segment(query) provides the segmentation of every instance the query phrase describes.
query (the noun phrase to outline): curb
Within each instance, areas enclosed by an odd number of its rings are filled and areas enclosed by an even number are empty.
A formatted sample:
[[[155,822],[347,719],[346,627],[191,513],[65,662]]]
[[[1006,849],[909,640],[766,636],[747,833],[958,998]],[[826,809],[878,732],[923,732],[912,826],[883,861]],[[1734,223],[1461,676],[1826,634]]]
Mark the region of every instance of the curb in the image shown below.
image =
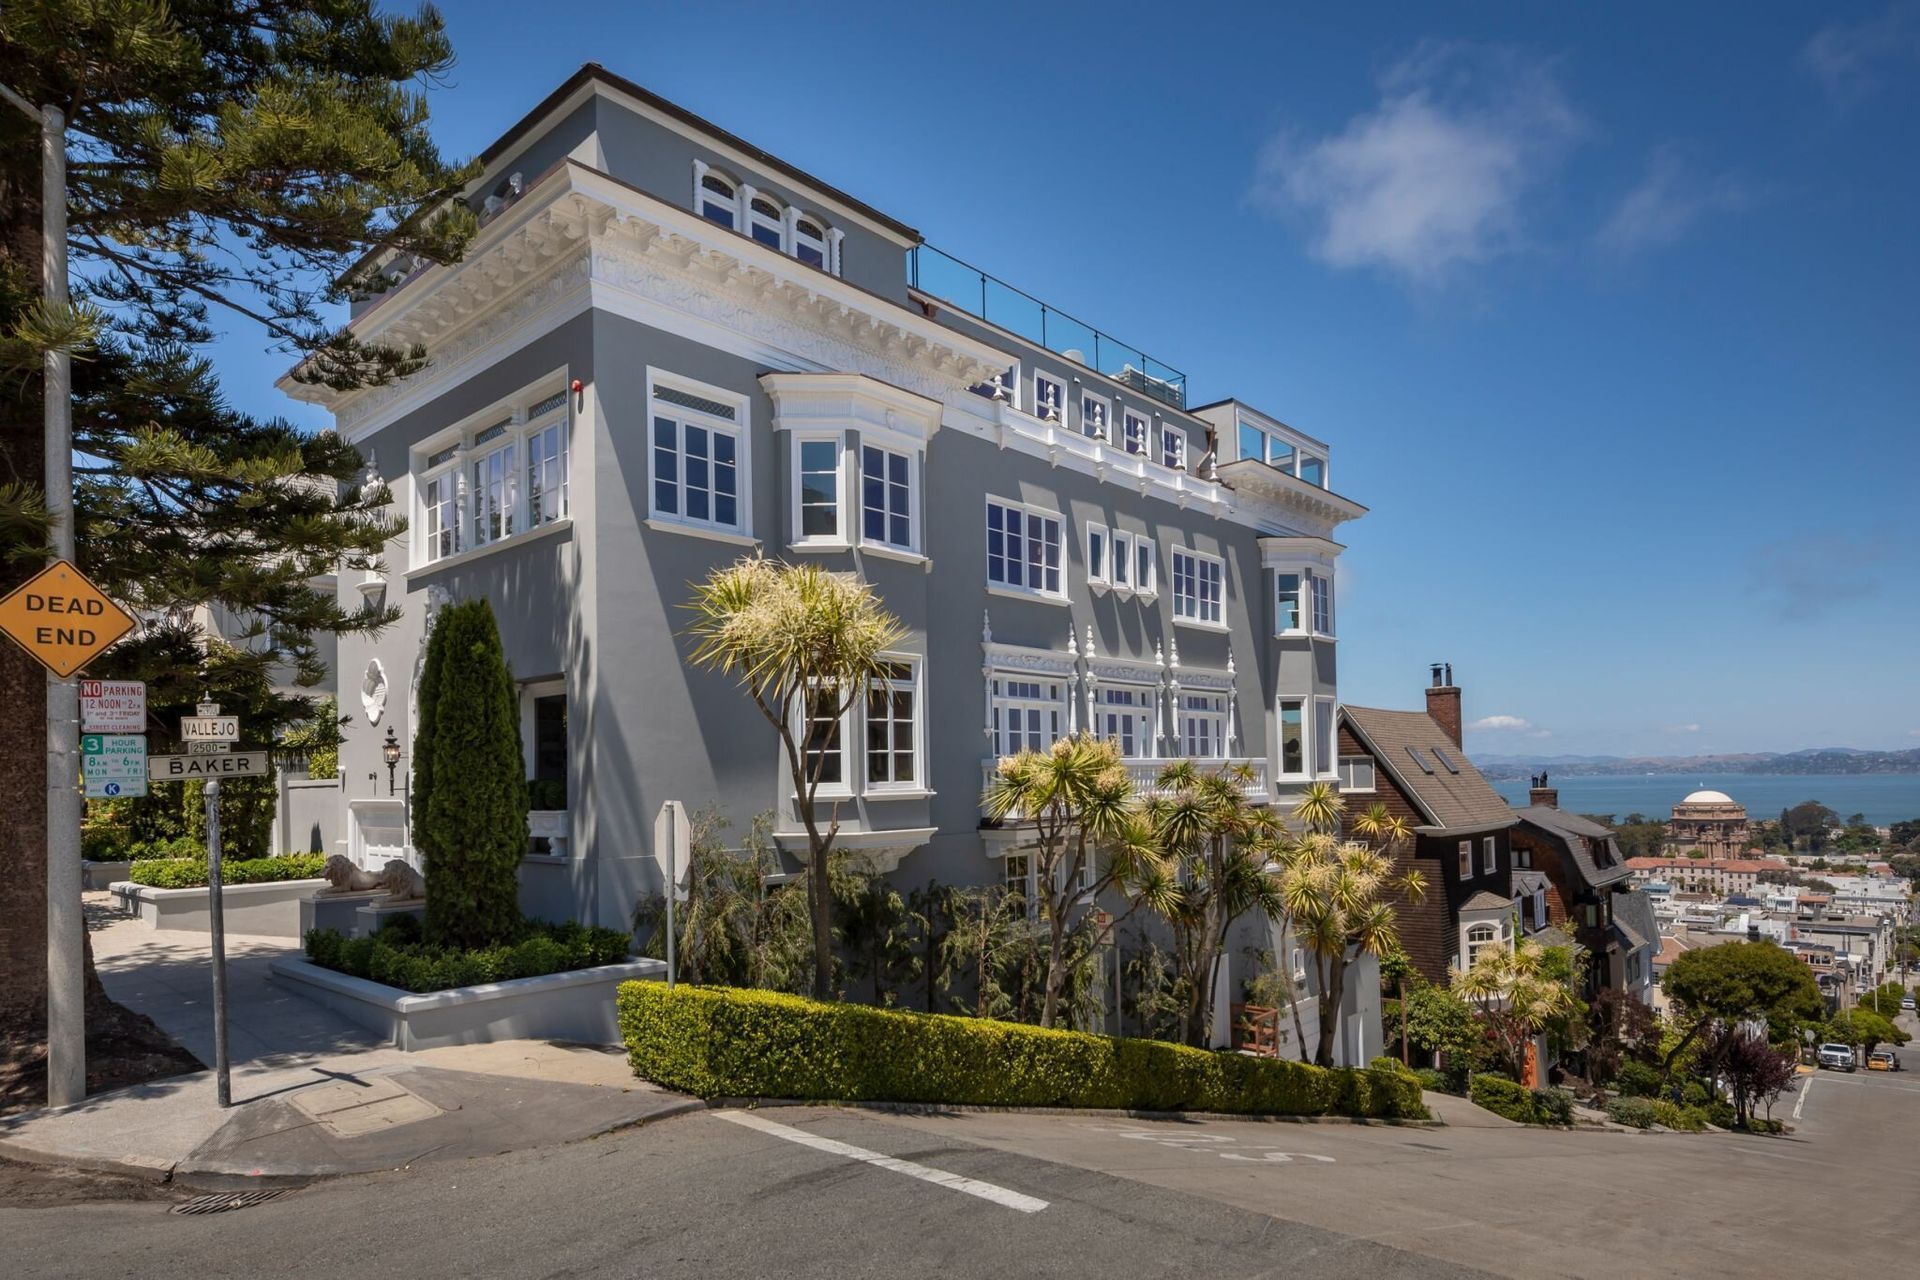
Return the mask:
[[[0,1139],[0,1157],[20,1163],[71,1168],[82,1171],[123,1176],[158,1184],[171,1181],[179,1163],[158,1158],[130,1155],[119,1157],[92,1155],[70,1155],[38,1149],[6,1139]]]
[[[972,1114],[998,1114],[1095,1117],[1171,1121],[1223,1121],[1426,1128],[1446,1128],[1443,1121],[1390,1118],[1368,1118],[1337,1116],[1301,1116],[1201,1111],[1159,1111],[1130,1109],[1002,1106],[979,1104],[898,1103],[878,1101],[787,1099],[783,1098],[717,1097],[704,1104],[715,1109],[748,1109],[794,1107],[822,1107],[915,1115]]]

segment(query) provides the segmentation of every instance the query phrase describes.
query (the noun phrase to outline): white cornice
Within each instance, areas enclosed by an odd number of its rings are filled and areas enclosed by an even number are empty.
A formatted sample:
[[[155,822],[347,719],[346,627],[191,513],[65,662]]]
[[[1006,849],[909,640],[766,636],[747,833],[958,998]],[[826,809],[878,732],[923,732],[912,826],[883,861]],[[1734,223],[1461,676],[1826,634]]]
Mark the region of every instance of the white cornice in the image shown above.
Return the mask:
[[[1249,459],[1219,465],[1218,473],[1235,490],[1285,511],[1299,519],[1330,529],[1342,522],[1365,515],[1367,508],[1356,502],[1297,478],[1263,462]]]
[[[817,426],[839,428],[853,425],[865,432],[900,436],[921,444],[939,428],[943,406],[938,400],[888,384],[866,374],[772,372],[759,378],[774,404],[776,430],[800,429]]]
[[[1284,568],[1306,562],[1318,562],[1330,568],[1345,546],[1326,538],[1311,536],[1264,536],[1258,539],[1262,566],[1268,568]]]

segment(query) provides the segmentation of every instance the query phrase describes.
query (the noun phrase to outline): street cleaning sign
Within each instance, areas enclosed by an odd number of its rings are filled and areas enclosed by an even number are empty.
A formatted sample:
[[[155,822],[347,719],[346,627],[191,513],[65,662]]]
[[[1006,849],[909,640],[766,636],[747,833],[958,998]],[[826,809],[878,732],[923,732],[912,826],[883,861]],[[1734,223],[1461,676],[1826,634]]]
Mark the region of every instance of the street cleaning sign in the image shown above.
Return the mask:
[[[81,746],[86,797],[91,798],[139,797],[148,795],[148,756],[145,736],[135,734],[125,735],[88,733],[81,736]]]
[[[68,562],[60,559],[0,601],[0,629],[61,680],[70,677],[131,629],[135,621]]]
[[[148,773],[151,780],[157,782],[178,782],[199,780],[265,777],[268,773],[268,753],[264,751],[213,755],[169,755],[148,757]]]
[[[139,681],[81,680],[80,685],[80,699],[83,733],[117,734],[142,733],[146,727],[146,685]]]

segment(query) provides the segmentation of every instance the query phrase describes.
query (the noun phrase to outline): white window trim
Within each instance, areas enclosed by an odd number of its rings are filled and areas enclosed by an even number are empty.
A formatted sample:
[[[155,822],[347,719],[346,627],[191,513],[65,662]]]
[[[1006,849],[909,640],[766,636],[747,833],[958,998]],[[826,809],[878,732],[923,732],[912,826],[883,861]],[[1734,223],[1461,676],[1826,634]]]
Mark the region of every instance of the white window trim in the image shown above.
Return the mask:
[[[1076,407],[1078,429],[1083,436],[1109,443],[1116,443],[1113,430],[1115,407],[1112,399],[1083,388],[1080,391]],[[1104,420],[1097,432],[1090,427],[1087,411],[1089,402],[1104,410]]]
[[[881,655],[884,661],[907,667],[909,672],[905,684],[913,696],[912,742],[916,779],[910,782],[874,782],[869,778],[868,719],[867,701],[864,697],[858,700],[859,762],[858,776],[862,795],[900,799],[930,796],[927,759],[925,658],[915,654],[886,653]]]
[[[1120,421],[1119,447],[1130,456],[1136,456],[1146,460],[1155,460],[1153,419],[1145,410],[1136,410],[1122,405],[1117,410]],[[1128,448],[1128,425],[1130,421],[1141,423],[1140,448],[1136,454]]]
[[[1277,637],[1297,637],[1307,635],[1310,622],[1310,602],[1306,567],[1293,565],[1278,565],[1272,569],[1271,597],[1274,611],[1274,625],[1273,634]],[[1292,627],[1281,627],[1282,614],[1281,601],[1281,580],[1283,576],[1293,576],[1296,580],[1296,595],[1294,611],[1296,625]]]
[[[421,536],[409,538],[407,571],[433,569],[497,550],[572,524],[571,468],[574,460],[574,402],[564,368],[542,377],[409,449],[410,529],[419,529]],[[514,493],[513,532],[479,543],[473,510],[472,465],[510,446],[516,455],[510,476]],[[556,424],[561,426],[565,468],[562,481],[568,496],[567,510],[536,525],[531,522],[530,447],[533,438]],[[450,479],[453,485],[457,549],[445,556],[430,557],[426,536],[426,488],[433,480]],[[561,406],[533,417],[529,409],[559,394],[566,396]],[[504,423],[503,435],[476,447],[474,436]],[[424,460],[451,447],[454,456],[428,470]]]
[[[988,718],[985,727],[994,756],[999,757],[1005,735],[1004,724],[997,732],[994,727],[993,713],[997,706],[1003,704],[1009,707],[1035,707],[1052,712],[1060,724],[1060,737],[1071,736],[1075,731],[1073,677],[1069,671],[1040,671],[991,666],[986,673],[985,688]],[[996,696],[992,687],[996,681],[1032,683],[1042,686],[1053,684],[1061,687],[1057,698],[1017,698],[1006,695]]]
[[[1145,533],[1133,534],[1132,574],[1134,595],[1144,599],[1151,599],[1157,597],[1157,543]],[[1145,577],[1142,581],[1141,569],[1143,562],[1145,566]],[[1224,582],[1223,578],[1223,612],[1224,616]]]
[[[1025,518],[1038,517],[1055,521],[1060,531],[1059,589],[1055,591],[1024,585],[1014,585],[996,581],[987,575],[986,584],[989,593],[1012,597],[1069,604],[1067,585],[1069,574],[1068,551],[1066,541],[1070,524],[1059,511],[997,497],[990,494],[985,496],[982,509],[983,554],[985,552],[984,537],[988,532],[987,509],[994,506],[1020,511],[1023,515],[1023,545],[1026,540],[1024,530]],[[1023,552],[1023,568],[1027,566]]]
[[[857,497],[854,513],[858,518],[851,531],[854,538],[862,547],[884,555],[890,553],[905,556],[919,557],[924,556],[922,530],[924,451],[920,448],[901,448],[862,437],[857,450],[849,450],[854,477],[853,492]],[[909,543],[902,545],[887,538],[869,539],[865,531],[865,451],[870,448],[882,454],[903,457],[907,464]],[[1063,583],[1065,566],[1063,545]]]
[[[1134,721],[1140,749],[1139,755],[1121,755],[1125,760],[1150,760],[1158,758],[1156,723],[1158,716],[1159,689],[1154,684],[1142,681],[1101,678],[1090,695],[1092,723],[1088,727],[1095,739],[1121,744],[1122,738],[1108,736],[1103,722],[1108,716],[1129,718]],[[1109,705],[1101,700],[1109,690],[1127,690],[1144,696],[1134,703]]]
[[[1316,639],[1337,640],[1337,619],[1334,576],[1331,570],[1310,568],[1304,571],[1302,583],[1303,601],[1303,620]],[[1314,583],[1324,583],[1328,626],[1324,629],[1320,627],[1314,589]]]
[[[743,203],[741,195],[745,183],[733,176],[730,171],[712,166],[697,157],[693,162],[692,211],[699,219],[708,220],[703,208],[708,193],[704,187],[704,181],[710,171],[733,187],[733,209],[734,225],[729,229],[741,231]],[[716,198],[713,203],[717,204],[724,203]]]
[[[1474,878],[1473,865],[1473,843],[1470,839],[1459,841],[1457,852],[1459,877],[1463,882]]]
[[[1090,588],[1096,592],[1105,592],[1111,583],[1114,544],[1112,530],[1103,523],[1089,520],[1084,526],[1082,545],[1086,578]],[[1102,546],[1100,571],[1096,573],[1093,566],[1093,542],[1097,536]]]
[[[1312,748],[1311,699],[1304,696],[1281,696],[1274,703],[1275,717],[1274,762],[1276,779],[1292,781],[1306,781],[1312,778]],[[1301,710],[1301,771],[1289,772],[1285,770],[1285,726],[1284,713],[1287,703],[1298,703]]]
[[[1180,755],[1184,758],[1211,761],[1229,760],[1228,739],[1232,716],[1232,695],[1229,690],[1202,687],[1182,689],[1177,695],[1175,709],[1175,736]],[[1211,735],[1216,751],[1208,755],[1194,755],[1188,730],[1190,717],[1208,720],[1217,732]],[[1189,708],[1186,704],[1188,698],[1220,699],[1221,706],[1218,711]]]
[[[816,430],[792,432],[790,446],[789,489],[790,496],[789,545],[797,550],[845,550],[850,546],[848,524],[847,479],[848,451],[845,431]],[[835,501],[839,531],[835,536],[808,536],[803,532],[802,447],[807,442],[828,442],[834,446],[837,461]],[[649,433],[652,428],[649,414]]]
[[[1338,737],[1338,714],[1337,697],[1317,695],[1313,699],[1314,722],[1310,727],[1311,735],[1310,756],[1316,779],[1337,782],[1339,750]],[[1326,710],[1327,732],[1325,746],[1329,760],[1318,759],[1322,746],[1319,729],[1321,708]]]
[[[1496,836],[1485,836],[1482,841],[1482,875],[1494,875],[1498,873],[1498,853]]]
[[[1110,535],[1109,580],[1117,595],[1130,596],[1134,594],[1133,578],[1137,565],[1135,549],[1137,534],[1114,527]]]
[[[1067,401],[1068,385],[1064,380],[1036,368],[1031,375],[1033,387],[1030,414],[1042,421],[1047,421],[1043,399],[1040,393],[1040,385],[1044,383],[1057,388],[1059,392],[1057,405],[1059,416],[1057,420],[1060,425],[1066,425],[1069,414],[1075,411]]]
[[[648,528],[749,543],[755,539],[752,528],[753,462],[750,396],[702,382],[649,365],[645,370],[647,392],[645,428]],[[690,519],[683,514],[656,510],[654,421],[657,416],[668,416],[681,422],[684,431],[686,414],[699,412],[655,399],[654,388],[663,384],[692,395],[734,405],[737,418],[731,423],[701,415],[701,425],[733,432],[736,437],[736,511],[740,518],[736,526],[716,521]],[[684,473],[680,481],[684,490]]]
[[[858,725],[857,711],[865,700],[863,696],[850,699],[840,718],[841,780],[837,783],[821,782],[815,794],[815,801],[853,799],[858,793],[857,772],[864,764],[864,739],[852,736]],[[808,744],[809,717],[807,699],[802,696],[795,708],[797,723],[795,733],[799,745],[803,767],[810,768]],[[804,794],[796,791],[793,795],[795,805],[804,803]],[[856,756],[855,747],[861,748]]]
[[[1169,580],[1175,625],[1219,632],[1230,630],[1227,620],[1227,578],[1225,560],[1219,556],[1200,551],[1190,546],[1177,544],[1169,547]],[[1174,562],[1178,556],[1189,556],[1196,560],[1196,585],[1199,578],[1197,567],[1199,563],[1210,563],[1219,569],[1219,601],[1220,617],[1217,621],[1181,615],[1181,604],[1177,588],[1178,577]],[[1195,602],[1197,606],[1200,598],[1196,587]]]
[[[1338,753],[1338,744],[1336,740],[1335,746],[1337,766],[1341,771],[1341,789],[1343,793],[1362,794],[1372,794],[1378,791],[1378,766],[1372,756],[1364,754],[1346,755]],[[1364,787],[1347,785],[1344,767],[1350,761],[1365,761],[1373,780],[1371,784]]]
[[[1186,432],[1174,423],[1162,420],[1159,427],[1159,449],[1156,459],[1163,466],[1180,471],[1186,470],[1188,442]],[[1175,444],[1174,461],[1167,461],[1167,445],[1171,440]]]
[[[1243,411],[1235,415],[1232,449],[1234,461],[1249,460],[1240,451],[1241,427],[1245,425],[1263,436],[1263,453],[1258,462],[1299,479],[1299,463],[1303,456],[1316,460],[1321,464],[1322,480],[1317,487],[1331,492],[1331,473],[1329,452],[1326,446],[1279,424],[1255,419]],[[1273,441],[1279,441],[1291,449],[1292,461],[1284,466],[1269,462]]]

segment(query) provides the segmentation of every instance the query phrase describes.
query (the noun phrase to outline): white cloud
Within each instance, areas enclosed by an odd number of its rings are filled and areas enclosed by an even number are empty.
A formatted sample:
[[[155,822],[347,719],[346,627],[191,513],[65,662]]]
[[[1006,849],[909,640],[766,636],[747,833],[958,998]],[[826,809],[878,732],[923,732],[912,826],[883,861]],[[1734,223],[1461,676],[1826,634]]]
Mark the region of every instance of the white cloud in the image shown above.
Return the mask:
[[[1380,77],[1378,105],[1350,119],[1340,131],[1307,143],[1285,135],[1269,143],[1259,158],[1251,194],[1257,206],[1307,222],[1313,256],[1333,267],[1376,267],[1423,286],[1437,285],[1458,268],[1486,262],[1522,244],[1522,200],[1583,130],[1581,121],[1563,94],[1549,64],[1506,49],[1427,42]]]
[[[1645,175],[1622,199],[1595,237],[1601,249],[1622,258],[1671,244],[1683,237],[1700,218],[1714,212],[1738,210],[1748,203],[1749,196],[1742,183],[1733,178],[1699,173],[1683,159],[1677,148],[1664,145],[1651,155]]]
[[[1890,72],[1898,76],[1900,64],[1920,61],[1920,4],[1906,2],[1891,4],[1881,16],[1859,23],[1834,23],[1817,32],[1802,49],[1800,59],[1803,67],[1823,86],[1835,102],[1843,106],[1852,104],[1886,82]]]
[[[1515,731],[1532,730],[1534,727],[1531,722],[1521,717],[1501,714],[1484,717],[1471,723],[1467,728],[1478,731]]]
[[[1666,732],[1672,734],[1695,734],[1702,731],[1702,726],[1696,722],[1666,726]]]

